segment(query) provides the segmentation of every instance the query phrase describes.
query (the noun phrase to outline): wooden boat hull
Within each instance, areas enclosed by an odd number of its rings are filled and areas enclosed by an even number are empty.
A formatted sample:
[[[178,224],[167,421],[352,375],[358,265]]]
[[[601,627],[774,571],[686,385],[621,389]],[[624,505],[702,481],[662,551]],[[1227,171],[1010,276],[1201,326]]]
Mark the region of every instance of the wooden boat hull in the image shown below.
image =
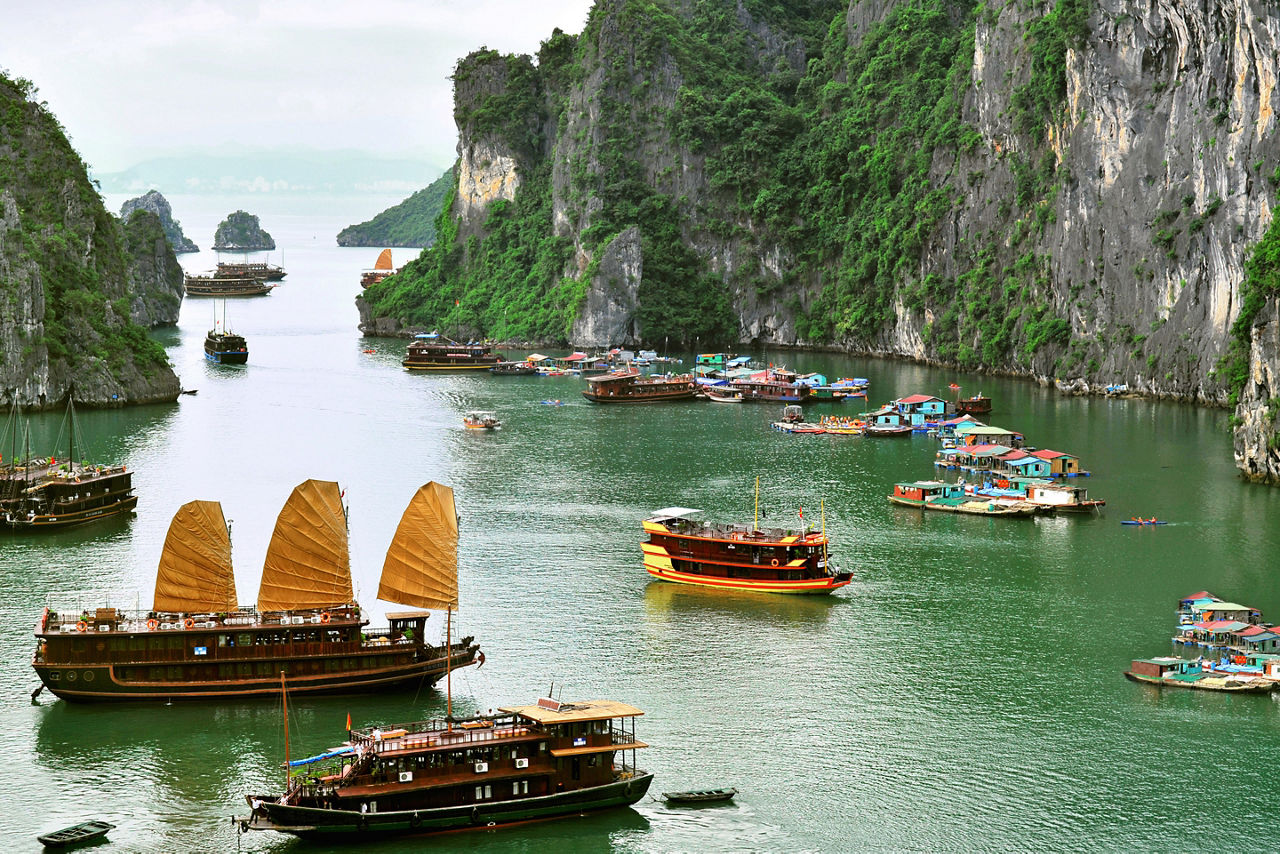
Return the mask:
[[[1164,687],[1173,687],[1232,693],[1270,693],[1275,687],[1275,682],[1257,682],[1230,684],[1230,680],[1220,677],[1207,676],[1200,679],[1168,679],[1140,674],[1124,670],[1124,676],[1132,681]]]
[[[632,805],[645,796],[652,781],[652,774],[638,771],[634,776],[605,785],[544,795],[468,805],[385,812],[357,812],[353,810],[324,809],[279,804],[278,798],[249,796],[249,801],[254,810],[251,818],[241,820],[241,830],[272,830],[305,838],[326,838],[356,840],[493,826],[518,822],[547,819],[585,812]]]
[[[138,500],[137,495],[126,495],[106,505],[63,513],[49,514],[38,514],[30,517],[12,516],[7,515],[0,519],[0,527],[16,530],[54,530],[67,528],[132,513],[136,507]]]
[[[663,799],[670,803],[684,805],[695,805],[709,803],[719,803],[732,800],[739,791],[735,788],[706,790],[680,792],[667,792],[662,794]]]
[[[187,283],[186,288],[186,297],[247,297],[265,295],[269,294],[276,285],[255,282],[248,284],[237,280],[237,285],[224,287],[216,286],[209,286]]]
[[[296,655],[283,658],[249,659],[250,666],[265,664],[263,675],[229,680],[170,681],[161,679],[123,679],[124,666],[109,664],[87,666],[59,663],[33,662],[33,666],[45,687],[61,699],[75,702],[236,699],[259,697],[278,697],[281,691],[280,672],[283,667],[298,672],[310,663],[355,658],[353,654],[332,653],[313,656]],[[356,694],[418,686],[431,687],[446,674],[445,659],[441,657],[416,658],[408,663],[315,674],[301,674],[289,677],[288,688],[290,695]],[[455,644],[449,669],[458,669],[474,663],[476,646]],[[137,669],[150,671],[150,667],[134,665]],[[164,632],[181,635],[187,632]]]
[[[971,501],[958,504],[944,503],[937,501],[925,501],[903,498],[892,494],[887,496],[888,500],[898,505],[929,510],[979,516],[1007,516],[1021,518],[1029,517],[1041,511],[1032,505],[1020,506],[999,505],[984,501]]]
[[[68,848],[90,843],[104,838],[110,830],[114,829],[116,825],[103,821],[94,821],[86,822],[36,837],[38,841],[47,848]]]

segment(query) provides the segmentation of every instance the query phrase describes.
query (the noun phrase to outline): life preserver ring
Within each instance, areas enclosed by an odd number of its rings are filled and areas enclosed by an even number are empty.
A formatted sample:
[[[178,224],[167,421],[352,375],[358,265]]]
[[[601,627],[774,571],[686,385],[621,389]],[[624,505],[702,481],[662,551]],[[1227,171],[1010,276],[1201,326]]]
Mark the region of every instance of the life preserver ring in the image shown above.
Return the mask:
[[[413,828],[417,828],[421,826],[421,820],[420,816],[415,812],[410,819],[410,826]]]
[[[773,558],[771,562],[771,566],[775,567],[779,566],[779,561],[777,558]]]
[[[76,627],[78,632],[85,632],[87,629],[87,623],[82,620],[78,622]]]
[[[193,629],[195,624],[192,618],[189,617],[183,620],[183,625],[185,629]]]
[[[480,821],[479,811],[478,807],[473,807],[471,815],[471,820],[473,824],[478,824]]]
[[[155,631],[158,627],[158,622],[155,618],[147,620],[147,626],[148,630]]]
[[[322,612],[320,617],[321,623],[326,624],[330,622],[330,614],[327,612]]]

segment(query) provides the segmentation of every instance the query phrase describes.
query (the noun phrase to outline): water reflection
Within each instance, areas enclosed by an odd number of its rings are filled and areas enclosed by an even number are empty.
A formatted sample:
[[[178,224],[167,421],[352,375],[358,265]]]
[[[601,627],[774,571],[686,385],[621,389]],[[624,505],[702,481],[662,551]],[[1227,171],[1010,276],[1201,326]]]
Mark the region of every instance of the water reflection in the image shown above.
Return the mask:
[[[833,607],[838,607],[843,599],[839,592],[823,596],[810,596],[756,593],[745,591],[713,589],[654,580],[644,587],[645,613],[651,625],[675,622],[728,619],[756,624],[764,621],[775,625],[812,628],[826,623]]]

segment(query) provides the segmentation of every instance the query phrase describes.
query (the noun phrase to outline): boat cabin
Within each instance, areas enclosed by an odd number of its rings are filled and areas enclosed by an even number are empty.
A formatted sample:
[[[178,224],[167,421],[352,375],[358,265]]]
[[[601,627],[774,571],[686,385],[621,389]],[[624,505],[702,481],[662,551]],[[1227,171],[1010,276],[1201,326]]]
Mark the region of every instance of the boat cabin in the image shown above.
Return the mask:
[[[922,394],[914,394],[909,396],[895,400],[891,404],[902,414],[910,416],[912,424],[920,424],[929,421],[941,419],[946,414],[947,404],[943,399]]]
[[[1033,455],[1048,462],[1050,476],[1059,477],[1069,477],[1079,475],[1084,473],[1081,467],[1079,457],[1063,452],[1046,449],[1039,449],[1029,452]]]
[[[1205,674],[1200,661],[1167,656],[1132,661],[1131,672],[1139,676],[1145,676],[1153,678],[1176,678],[1197,679]]]
[[[910,502],[923,503],[928,500],[938,498],[964,498],[964,489],[962,485],[936,481],[896,482],[892,497]]]

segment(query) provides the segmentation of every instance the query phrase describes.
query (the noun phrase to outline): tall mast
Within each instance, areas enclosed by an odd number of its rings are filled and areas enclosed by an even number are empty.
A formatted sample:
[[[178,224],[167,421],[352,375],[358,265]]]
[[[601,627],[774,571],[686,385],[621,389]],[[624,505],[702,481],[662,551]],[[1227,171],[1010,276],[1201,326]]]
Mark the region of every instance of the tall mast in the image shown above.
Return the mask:
[[[832,574],[830,568],[828,561],[827,540],[825,532],[825,513],[824,500],[820,498],[820,508],[823,542],[823,558],[824,568],[828,574]]]
[[[68,464],[74,469],[74,458],[75,424],[74,403],[71,389],[68,393],[69,452],[68,455]]]
[[[448,731],[452,732],[451,679],[451,608],[447,609],[446,642],[445,654],[446,662],[447,706],[447,710],[446,719]]]
[[[289,729],[287,701],[287,691],[285,679],[285,671],[281,670],[282,702],[284,725],[285,766],[286,774],[285,796],[289,795],[288,794],[291,781],[290,762]]]
[[[753,522],[753,531],[758,530],[759,506],[759,475],[756,476],[755,491],[755,508]]]

